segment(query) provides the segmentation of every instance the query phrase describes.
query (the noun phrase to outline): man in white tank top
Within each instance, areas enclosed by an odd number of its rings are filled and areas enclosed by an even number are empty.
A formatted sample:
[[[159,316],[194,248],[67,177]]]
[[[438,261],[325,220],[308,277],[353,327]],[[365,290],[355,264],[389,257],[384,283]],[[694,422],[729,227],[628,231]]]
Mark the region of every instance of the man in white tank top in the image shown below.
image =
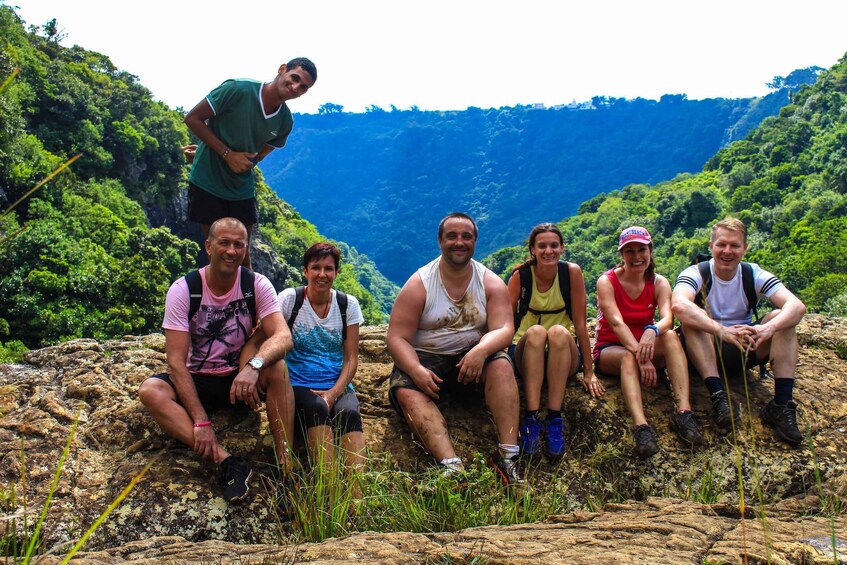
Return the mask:
[[[462,471],[463,463],[454,450],[445,421],[435,401],[447,394],[466,396],[482,394],[494,418],[498,436],[498,448],[491,454],[490,463],[509,487],[520,488],[523,484],[523,474],[518,458],[519,394],[511,362],[505,351],[514,335],[513,320],[506,284],[494,273],[472,258],[478,233],[475,221],[464,213],[452,213],[439,223],[438,238],[441,255],[411,276],[401,290],[394,304],[387,334],[387,347],[396,364],[390,380],[389,398],[397,411],[410,426],[425,448],[449,474]]]

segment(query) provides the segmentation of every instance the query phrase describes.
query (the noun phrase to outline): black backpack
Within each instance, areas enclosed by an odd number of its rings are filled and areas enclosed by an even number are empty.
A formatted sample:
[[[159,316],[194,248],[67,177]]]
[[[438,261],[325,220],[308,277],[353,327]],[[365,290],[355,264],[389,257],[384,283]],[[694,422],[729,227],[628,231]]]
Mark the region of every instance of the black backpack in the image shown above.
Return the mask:
[[[740,263],[742,271],[742,284],[745,296],[748,306],[748,311],[752,311],[755,322],[759,320],[757,308],[759,300],[755,288],[755,284],[752,266],[748,263],[743,261]],[[704,308],[704,299],[709,294],[712,284],[711,270],[709,266],[710,255],[705,253],[699,253],[692,264],[697,264],[702,281],[701,292],[696,295],[694,302],[699,308]]]
[[[305,286],[300,286],[295,289],[295,301],[290,315],[287,320],[288,328],[293,330],[293,326],[297,316],[304,302],[305,296]],[[347,309],[348,299],[345,293],[336,290],[336,301],[340,311],[342,322],[342,343],[346,340],[347,334]]]
[[[255,277],[253,271],[242,266],[240,281],[241,291],[250,314],[253,328],[256,324],[256,303],[254,285]],[[184,276],[189,290],[190,300],[190,304],[188,318],[190,322],[199,309],[201,302],[203,290],[202,281],[199,270],[189,272]]]
[[[571,291],[570,285],[569,262],[560,260],[558,263],[558,277],[561,294],[564,300],[564,308],[548,311],[537,311],[529,308],[533,288],[532,281],[531,265],[526,265],[518,269],[521,289],[519,298],[515,314],[515,330],[517,330],[523,317],[529,312],[538,316],[557,313],[564,311],[572,321]]]

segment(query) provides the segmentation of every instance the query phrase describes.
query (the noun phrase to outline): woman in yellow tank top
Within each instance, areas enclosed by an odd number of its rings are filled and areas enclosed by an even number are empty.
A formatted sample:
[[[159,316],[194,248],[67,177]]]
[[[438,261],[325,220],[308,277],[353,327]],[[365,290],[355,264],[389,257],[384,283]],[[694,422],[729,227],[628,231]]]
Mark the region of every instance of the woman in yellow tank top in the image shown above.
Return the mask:
[[[562,416],[562,409],[568,377],[583,369],[583,386],[593,397],[599,397],[606,391],[595,375],[591,361],[591,346],[586,325],[586,293],[582,269],[574,263],[563,263],[561,272],[568,275],[570,316],[566,310],[559,279],[561,257],[564,251],[563,235],[555,224],[545,223],[534,227],[529,236],[530,259],[515,268],[508,284],[510,297],[516,316],[516,334],[509,352],[522,379],[526,404],[520,427],[520,445],[522,453],[528,456],[536,454],[541,446],[541,436],[544,435],[544,450],[548,457],[555,459],[564,455],[567,429]],[[545,379],[547,383],[547,403],[546,417],[541,420],[541,392]],[[522,288],[521,270],[531,273],[531,288]],[[521,313],[520,300],[528,292],[532,292],[525,311]],[[583,366],[582,359],[589,361]]]

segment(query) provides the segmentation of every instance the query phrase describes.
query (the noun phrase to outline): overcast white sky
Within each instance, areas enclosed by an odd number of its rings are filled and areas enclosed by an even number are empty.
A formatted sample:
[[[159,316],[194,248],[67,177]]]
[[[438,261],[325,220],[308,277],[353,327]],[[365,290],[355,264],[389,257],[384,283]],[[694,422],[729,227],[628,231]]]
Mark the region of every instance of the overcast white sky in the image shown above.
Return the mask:
[[[208,1],[150,0],[129,3],[117,0],[6,0],[28,24],[40,25],[54,17],[67,36],[63,43],[107,54],[116,66],[137,76],[159,101],[189,109],[226,78],[272,79],[279,65],[296,56],[307,56],[317,64],[319,80],[307,95],[288,104],[294,112],[313,113],[326,101],[343,105],[346,111],[360,112],[370,105],[405,109],[415,105],[424,110],[482,108],[541,103],[549,105],[587,100],[596,95],[658,99],[662,94],[686,93],[691,99],[747,97],[767,94],[765,83],[792,70],[815,65],[828,69],[847,53],[847,3],[843,0],[640,0],[571,1],[433,0],[415,2],[399,0]]]

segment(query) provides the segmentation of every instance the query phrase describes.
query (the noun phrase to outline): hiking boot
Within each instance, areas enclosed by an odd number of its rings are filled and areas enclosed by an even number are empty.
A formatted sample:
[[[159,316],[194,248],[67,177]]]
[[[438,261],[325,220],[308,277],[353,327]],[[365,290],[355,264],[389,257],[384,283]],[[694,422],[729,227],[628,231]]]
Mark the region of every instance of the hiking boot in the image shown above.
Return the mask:
[[[633,453],[638,457],[642,459],[648,458],[656,454],[659,450],[656,434],[654,428],[648,424],[643,424],[636,427],[634,431],[635,443],[635,447]]]
[[[775,429],[777,435],[785,441],[793,445],[798,445],[802,443],[804,438],[797,425],[797,405],[795,401],[791,400],[785,405],[778,405],[772,399],[761,411],[761,417],[764,424]]]
[[[230,456],[221,463],[219,483],[223,491],[223,497],[229,503],[234,503],[244,500],[249,490],[249,481],[252,475],[252,470],[249,463],[245,459],[234,456]]]
[[[730,403],[728,395],[724,389],[711,394],[712,408],[712,416],[717,426],[723,430],[731,430],[733,422],[739,422],[741,416],[739,403]]]
[[[565,435],[566,427],[561,417],[556,417],[552,418],[548,418],[544,421],[545,453],[550,459],[558,459],[564,454],[566,445],[565,442]]]
[[[522,455],[529,456],[535,455],[538,451],[540,447],[540,435],[542,424],[540,420],[535,416],[528,416],[523,417],[519,431],[519,441],[520,451]]]
[[[489,463],[494,469],[503,481],[506,487],[511,491],[519,495],[525,485],[524,472],[522,464],[520,461],[519,456],[515,456],[510,459],[506,459],[500,454],[499,450],[495,450],[489,457]]]
[[[677,433],[682,440],[692,445],[703,445],[705,442],[703,436],[699,430],[695,416],[689,409],[681,413],[675,411],[670,418],[670,428]]]

